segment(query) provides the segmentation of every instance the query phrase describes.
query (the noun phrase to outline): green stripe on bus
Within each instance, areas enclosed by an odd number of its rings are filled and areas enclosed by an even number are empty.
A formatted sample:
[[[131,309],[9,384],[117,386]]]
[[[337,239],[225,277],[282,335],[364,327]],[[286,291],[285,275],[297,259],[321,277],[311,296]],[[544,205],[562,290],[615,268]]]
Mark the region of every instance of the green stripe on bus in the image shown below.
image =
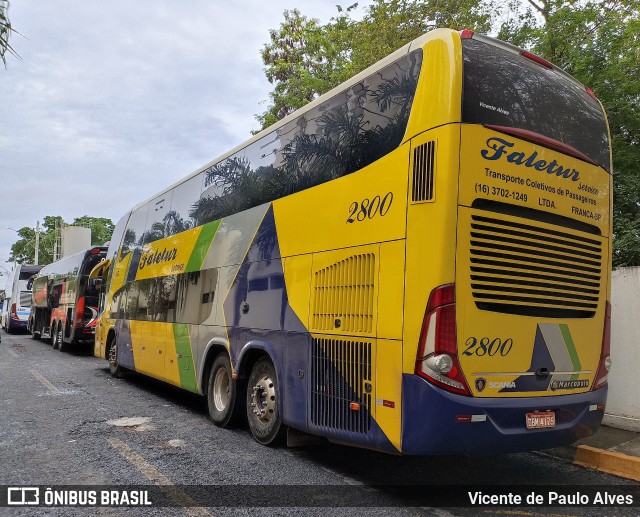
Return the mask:
[[[215,235],[219,227],[221,220],[217,220],[203,225],[200,232],[186,267],[186,272],[191,272],[200,271],[203,263],[213,241]]]
[[[198,392],[191,344],[188,324],[173,324],[173,328],[178,367],[181,387],[192,392]]]
[[[581,365],[579,357],[568,326],[567,324],[560,324],[559,326],[567,348],[573,367],[573,371],[577,371],[581,370]],[[570,380],[579,380],[579,374],[573,374]]]

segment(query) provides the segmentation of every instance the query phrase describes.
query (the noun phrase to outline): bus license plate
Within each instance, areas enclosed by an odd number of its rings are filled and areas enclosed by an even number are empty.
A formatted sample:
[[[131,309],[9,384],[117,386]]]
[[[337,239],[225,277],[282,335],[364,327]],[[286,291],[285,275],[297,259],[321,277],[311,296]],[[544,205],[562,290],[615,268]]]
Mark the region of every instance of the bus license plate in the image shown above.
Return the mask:
[[[526,425],[527,429],[532,429],[555,428],[555,413],[551,411],[546,412],[532,412],[526,413]]]

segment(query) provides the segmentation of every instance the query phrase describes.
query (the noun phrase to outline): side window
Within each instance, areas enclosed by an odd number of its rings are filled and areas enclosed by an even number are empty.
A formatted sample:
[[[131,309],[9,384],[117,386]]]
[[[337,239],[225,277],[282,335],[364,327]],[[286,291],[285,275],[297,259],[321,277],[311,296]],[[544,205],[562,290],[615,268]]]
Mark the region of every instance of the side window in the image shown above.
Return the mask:
[[[221,163],[213,165],[203,171],[202,184],[202,191],[193,213],[196,220],[196,224],[201,225],[221,218],[227,215],[237,212],[238,205],[234,200],[234,192],[237,199],[239,191],[233,180],[240,177],[239,173],[235,178],[231,177],[235,172],[236,164],[241,163],[236,159],[226,159]],[[249,174],[249,170],[245,170],[245,177]]]
[[[127,286],[124,287],[115,292],[114,294],[110,308],[110,318],[115,319],[121,319],[125,317],[126,296],[127,292]]]
[[[129,320],[133,320],[138,319],[138,308],[139,288],[138,283],[134,282],[127,285],[126,290],[126,301],[124,309],[124,318]]]
[[[131,285],[136,285],[138,290],[138,303],[135,317],[133,319],[148,321],[152,321],[152,316],[154,304],[156,279],[145,279]]]
[[[148,209],[148,203],[132,213],[126,228],[123,240],[122,250],[120,254],[119,260],[123,260],[127,254],[131,253],[130,259],[127,272],[125,276],[125,282],[129,283],[135,281],[139,263],[142,253],[142,247],[144,243],[144,239],[146,220]]]
[[[169,232],[171,203],[172,199],[173,191],[170,190],[148,203],[148,210],[143,241],[145,243],[150,243],[168,236]]]
[[[402,141],[406,128],[422,62],[421,49],[410,53],[303,114],[282,127],[222,161],[209,167],[204,171],[202,194],[193,213],[199,225],[320,184],[356,171],[372,163],[397,147]]]
[[[189,229],[194,226],[195,218],[194,218],[201,192],[204,173],[201,173],[196,176],[181,184],[175,187],[173,193],[170,210],[166,215],[165,228],[167,236],[173,235]]]
[[[214,301],[217,284],[218,272],[216,268],[192,273],[186,273],[171,277],[170,281],[165,281],[164,290],[167,300],[167,304],[170,308],[168,312],[174,317],[173,321],[178,323],[201,324],[210,316],[214,306]]]
[[[106,259],[112,259],[120,247],[121,243],[130,214],[128,213],[120,219],[116,225],[110,241],[106,256]]]
[[[176,308],[175,321],[179,323],[197,323],[200,302],[198,289],[202,272],[198,271],[177,275],[176,280]]]
[[[210,269],[202,272],[200,291],[200,302],[199,313],[197,323],[200,324],[204,322],[211,314],[214,307],[213,303],[214,303],[215,294],[217,287],[218,269]]]
[[[140,249],[143,243],[143,238],[145,230],[148,210],[148,205],[144,205],[132,213],[125,230],[123,240],[121,257],[137,248]]]
[[[51,308],[55,308],[59,307],[62,290],[62,284],[57,284],[52,286],[50,293],[50,298],[49,303]]]
[[[162,278],[159,292],[160,306],[165,308],[166,312],[166,317],[165,321],[173,323],[176,322],[176,307],[177,285],[177,275],[173,275]]]

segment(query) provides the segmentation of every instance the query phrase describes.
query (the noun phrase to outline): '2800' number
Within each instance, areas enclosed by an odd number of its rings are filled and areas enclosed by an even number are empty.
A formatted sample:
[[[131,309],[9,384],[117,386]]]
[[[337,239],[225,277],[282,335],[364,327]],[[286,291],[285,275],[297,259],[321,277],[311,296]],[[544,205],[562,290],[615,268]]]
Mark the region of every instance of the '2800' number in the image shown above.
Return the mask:
[[[513,346],[513,339],[509,338],[502,340],[498,338],[493,339],[486,337],[479,339],[475,337],[469,337],[465,343],[466,347],[462,355],[470,356],[474,355],[481,357],[486,355],[492,357],[499,353],[503,357],[508,355]]]
[[[389,192],[383,197],[377,195],[372,199],[366,198],[359,202],[355,201],[349,206],[349,217],[347,218],[346,223],[362,222],[368,219],[372,219],[378,215],[383,217],[388,213],[393,201],[393,192]]]

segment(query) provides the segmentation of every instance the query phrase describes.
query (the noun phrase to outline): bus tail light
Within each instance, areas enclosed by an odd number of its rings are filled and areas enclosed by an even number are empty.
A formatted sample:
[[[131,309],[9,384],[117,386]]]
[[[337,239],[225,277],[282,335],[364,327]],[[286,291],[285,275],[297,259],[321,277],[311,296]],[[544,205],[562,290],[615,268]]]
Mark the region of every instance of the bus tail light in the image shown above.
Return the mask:
[[[432,383],[448,391],[467,396],[472,396],[463,376],[457,356],[456,324],[455,315],[455,284],[447,284],[438,287],[432,291],[427,305],[421,333],[415,373]]]
[[[520,54],[524,57],[533,61],[549,69],[553,69],[553,64],[537,55],[531,53],[526,51],[522,51]]]
[[[17,314],[17,305],[18,304],[14,303],[11,305],[10,314],[10,318],[14,320],[19,320],[19,318]]]
[[[601,356],[597,373],[593,387],[593,390],[601,388],[607,383],[609,371],[611,367],[610,345],[611,323],[611,305],[608,300],[606,304],[604,328],[603,335]]]
[[[592,89],[585,85],[585,89],[589,95],[593,98],[597,100],[597,96],[596,95],[593,91]]]
[[[85,305],[85,299],[83,296],[78,299],[75,310],[74,323],[74,328],[83,328],[83,317]]]

